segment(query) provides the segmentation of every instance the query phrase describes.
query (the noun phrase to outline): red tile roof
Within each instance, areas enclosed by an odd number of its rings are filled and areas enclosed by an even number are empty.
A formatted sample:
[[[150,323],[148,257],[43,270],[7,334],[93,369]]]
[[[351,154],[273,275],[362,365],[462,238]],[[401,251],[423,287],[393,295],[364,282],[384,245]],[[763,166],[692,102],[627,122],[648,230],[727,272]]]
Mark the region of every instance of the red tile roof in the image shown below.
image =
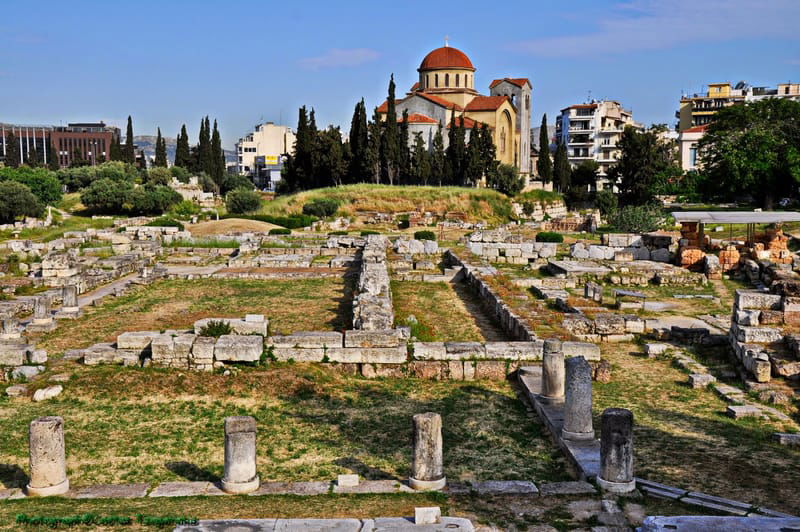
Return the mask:
[[[505,81],[522,88],[526,84],[530,85],[530,82],[528,78],[503,78],[501,79],[496,79],[492,81],[490,85],[490,89],[501,83]]]
[[[682,131],[682,133],[699,133],[704,132],[708,129],[708,124],[704,124],[706,125],[701,125],[688,128]]]
[[[467,117],[456,116],[455,121],[457,125],[461,125],[463,121],[463,126],[467,129],[472,129],[473,125],[477,124],[479,128],[480,128],[486,125],[485,123],[471,119]],[[449,119],[446,126],[449,129],[451,123]],[[492,129],[489,125],[489,129]]]
[[[445,46],[434,50],[427,54],[423,60],[418,70],[422,71],[453,68],[460,69],[466,69],[474,71],[475,69],[469,58],[461,51],[453,47]]]
[[[414,92],[418,90],[420,85],[419,82],[415,82],[413,86],[411,87],[410,92]]]
[[[408,123],[416,123],[437,124],[437,120],[425,115],[418,113],[413,113],[408,115]],[[402,117],[398,118],[398,122],[402,122]]]
[[[387,113],[388,111],[388,100],[385,100],[376,110],[380,113]],[[403,101],[400,99],[396,99],[395,102],[395,106]]]
[[[432,102],[442,106],[448,109],[455,109],[458,111],[464,110],[461,106],[457,104],[435,95],[426,92],[418,91],[413,95],[422,97]]]
[[[468,111],[493,111],[497,109],[506,101],[508,101],[508,97],[504,95],[500,96],[477,96],[470,101],[464,109]]]

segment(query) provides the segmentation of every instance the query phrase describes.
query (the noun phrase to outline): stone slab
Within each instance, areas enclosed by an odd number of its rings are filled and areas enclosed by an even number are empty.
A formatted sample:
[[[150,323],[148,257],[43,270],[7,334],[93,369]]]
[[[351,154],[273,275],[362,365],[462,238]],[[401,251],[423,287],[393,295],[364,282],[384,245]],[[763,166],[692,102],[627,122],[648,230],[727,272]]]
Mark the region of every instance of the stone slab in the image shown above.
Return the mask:
[[[729,417],[733,417],[734,419],[738,419],[746,417],[761,417],[763,414],[762,410],[758,406],[752,405],[728,405],[726,408],[726,413]]]
[[[369,331],[361,330],[351,330],[345,331],[344,338],[344,347],[349,348],[368,348],[397,347],[401,342],[401,335],[397,329],[389,329],[385,330],[373,330]]]
[[[263,338],[257,335],[251,336],[229,335],[221,335],[214,347],[214,356],[216,360],[223,361],[241,361],[254,362],[259,360],[263,351]]]
[[[689,492],[687,495],[688,497],[707,501],[748,511],[752,509],[752,505],[751,504],[725,498],[715,496],[699,492]]]
[[[719,511],[734,515],[746,516],[749,511],[713,502],[703,499],[689,497],[685,497],[680,500],[683,503],[701,507],[713,511]]]
[[[360,532],[364,530],[364,523],[359,519],[278,519],[274,528],[275,532]],[[236,530],[242,530],[241,528]]]
[[[355,486],[346,486],[334,485],[333,490],[334,493],[348,494],[357,493],[383,493],[414,492],[414,490],[407,485],[396,480],[364,480]]]
[[[494,481],[490,480],[486,481],[476,482],[472,484],[472,489],[482,495],[498,494],[503,495],[534,495],[540,492],[534,483],[529,481]]]
[[[252,496],[280,494],[288,494],[304,496],[315,495],[319,495],[329,493],[332,485],[330,482],[322,481],[311,481],[309,482],[262,482],[259,488],[255,491],[248,494]]]
[[[415,525],[412,518],[378,518],[374,519],[374,528],[364,528],[362,532],[392,532],[396,531],[423,532],[456,531],[471,532],[475,529],[472,524],[468,519],[451,517],[442,517],[439,523],[426,525]]]
[[[539,485],[539,489],[541,496],[581,495],[586,494],[596,494],[596,489],[592,484],[582,481],[569,481],[565,482],[558,482],[544,483]]]
[[[176,497],[193,496],[216,495],[224,495],[225,493],[218,487],[211,482],[203,481],[188,481],[186,482],[165,482],[160,484],[150,492],[149,497]]]
[[[146,483],[137,483],[133,484],[109,484],[97,485],[74,489],[69,494],[72,498],[81,499],[112,498],[141,498],[146,496],[150,486]]]
[[[326,348],[343,347],[344,337],[341,332],[329,331],[302,331],[287,335],[279,335],[268,337],[267,344],[277,347],[304,348]]]
[[[690,532],[711,531],[742,532],[774,532],[800,529],[800,518],[737,517],[713,516],[646,516],[640,531],[645,532],[653,532],[682,531]]]

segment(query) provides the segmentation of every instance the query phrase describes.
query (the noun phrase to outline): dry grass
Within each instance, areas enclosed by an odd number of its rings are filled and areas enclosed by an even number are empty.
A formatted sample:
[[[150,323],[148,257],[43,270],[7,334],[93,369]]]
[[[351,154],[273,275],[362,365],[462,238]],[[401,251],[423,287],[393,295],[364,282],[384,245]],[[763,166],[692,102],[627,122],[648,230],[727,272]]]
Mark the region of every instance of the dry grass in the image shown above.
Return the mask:
[[[22,483],[27,466],[27,426],[34,417],[56,413],[64,418],[69,477],[75,486],[124,482],[155,482],[171,480],[217,480],[223,472],[223,418],[233,415],[253,415],[259,424],[258,455],[259,470],[263,480],[329,480],[342,473],[355,472],[369,479],[402,479],[408,476],[411,446],[411,416],[419,412],[433,411],[443,414],[446,475],[453,480],[510,479],[563,479],[562,466],[540,428],[527,417],[525,409],[506,382],[435,382],[412,379],[369,380],[343,375],[332,368],[298,364],[278,364],[268,368],[245,368],[233,376],[152,368],[86,367],[64,362],[48,371],[74,374],[59,397],[46,403],[34,403],[27,399],[0,399],[0,465],[0,485],[13,486]]]
[[[268,233],[270,229],[277,228],[281,226],[261,221],[231,218],[215,221],[208,221],[186,226],[187,230],[191,232],[194,237],[212,236],[237,232],[259,232]]]
[[[800,504],[794,495],[800,487],[800,481],[793,473],[800,464],[800,452],[772,443],[769,438],[773,432],[792,428],[781,423],[751,419],[737,420],[725,416],[726,403],[709,390],[693,390],[686,383],[688,376],[665,360],[643,358],[640,347],[630,344],[603,344],[603,356],[612,363],[614,380],[607,384],[595,383],[595,414],[599,416],[604,408],[613,406],[632,409],[635,421],[635,446],[637,475],[652,480],[795,513],[800,512]]]
[[[398,325],[408,325],[407,318],[413,315],[419,323],[412,327],[412,333],[421,341],[497,341],[506,339],[499,327],[488,318],[480,307],[480,303],[464,286],[445,283],[434,283],[411,281],[391,281],[395,320]]]
[[[242,317],[247,313],[263,314],[271,320],[270,330],[275,333],[287,333],[302,330],[329,330],[347,328],[351,322],[352,300],[348,282],[339,278],[294,280],[240,280],[206,279],[186,281],[180,280],[161,281],[112,300],[100,307],[87,307],[83,317],[77,320],[60,320],[58,329],[42,336],[37,345],[53,354],[69,349],[86,347],[95,343],[113,341],[119,333],[130,331],[180,329],[191,327],[196,320],[208,317]]]

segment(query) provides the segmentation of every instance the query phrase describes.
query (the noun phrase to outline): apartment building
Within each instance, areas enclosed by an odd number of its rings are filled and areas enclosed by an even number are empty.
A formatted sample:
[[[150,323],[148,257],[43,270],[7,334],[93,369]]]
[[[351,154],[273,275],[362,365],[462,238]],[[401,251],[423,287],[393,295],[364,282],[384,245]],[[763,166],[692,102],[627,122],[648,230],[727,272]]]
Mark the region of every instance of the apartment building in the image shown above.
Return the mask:
[[[238,174],[253,178],[254,185],[260,188],[271,190],[280,179],[285,155],[293,152],[296,138],[292,129],[287,126],[276,125],[270,121],[262,124],[256,125],[253,132],[242,138],[236,143],[237,163]]]
[[[119,128],[108,126],[102,122],[96,123],[70,123],[65,126],[54,126],[6,124],[0,124],[0,160],[5,160],[7,152],[6,142],[8,133],[12,133],[16,138],[20,148],[19,152],[20,164],[27,161],[30,153],[36,152],[46,165],[52,157],[57,157],[60,168],[69,167],[76,155],[94,165],[109,160],[111,143],[121,134]]]
[[[642,125],[635,122],[631,112],[623,108],[619,102],[612,100],[599,100],[584,104],[572,105],[561,110],[561,114],[556,119],[556,141],[566,145],[569,162],[574,167],[585,161],[592,160],[599,164],[598,190],[609,184],[606,176],[609,170],[617,161],[621,154],[617,145],[626,126],[643,129]]]

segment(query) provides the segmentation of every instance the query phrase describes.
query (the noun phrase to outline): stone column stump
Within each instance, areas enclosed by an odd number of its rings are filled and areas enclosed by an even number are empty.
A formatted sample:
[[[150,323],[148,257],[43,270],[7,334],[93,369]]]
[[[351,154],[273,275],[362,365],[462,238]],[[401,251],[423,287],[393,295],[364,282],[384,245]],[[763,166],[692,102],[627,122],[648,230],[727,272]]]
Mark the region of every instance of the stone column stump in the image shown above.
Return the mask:
[[[254,418],[249,416],[234,416],[225,418],[224,423],[225,442],[224,453],[224,474],[221,484],[224,491],[234,494],[242,494],[254,491],[260,486],[260,480],[256,470],[256,422]]]
[[[636,485],[633,469],[633,415],[630,410],[618,408],[608,408],[602,413],[601,422],[601,456],[600,471],[597,478],[597,483],[602,490],[608,492],[622,494],[634,491]]]
[[[1,321],[0,335],[0,339],[6,340],[15,339],[21,338],[21,333],[18,325],[19,325],[17,318],[12,316],[3,317]]]
[[[62,306],[60,310],[56,315],[57,319],[66,319],[79,317],[81,313],[78,302],[78,287],[75,285],[65,285],[62,289]]]
[[[32,332],[45,332],[50,331],[56,328],[56,324],[51,311],[51,305],[52,303],[49,296],[44,295],[34,298],[33,320],[26,326],[26,330]]]
[[[30,423],[29,436],[30,480],[25,490],[28,496],[50,496],[66,493],[69,489],[69,482],[66,475],[65,450],[63,427],[63,418],[54,416],[38,417]]]
[[[565,364],[561,341],[553,339],[549,339],[544,341],[543,352],[542,379],[542,392],[540,399],[546,403],[563,403],[564,399],[565,381]]]
[[[594,434],[592,420],[592,392],[591,367],[584,357],[573,357],[565,361],[566,379],[564,422],[562,430],[562,439],[575,441],[594,440]]]
[[[439,490],[445,487],[446,481],[443,471],[443,442],[441,429],[442,423],[440,414],[428,412],[428,413],[417,414],[413,416],[413,448],[412,472],[409,482],[410,487],[416,490]]]

